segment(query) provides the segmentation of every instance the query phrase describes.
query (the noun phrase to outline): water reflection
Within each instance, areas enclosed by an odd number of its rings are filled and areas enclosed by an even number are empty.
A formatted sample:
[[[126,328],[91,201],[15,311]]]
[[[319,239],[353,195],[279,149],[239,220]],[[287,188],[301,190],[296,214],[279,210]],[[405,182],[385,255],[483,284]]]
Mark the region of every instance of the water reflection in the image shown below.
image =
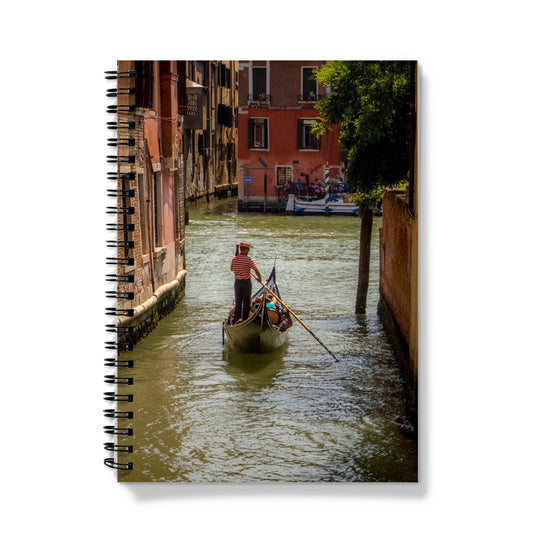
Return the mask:
[[[264,354],[243,354],[232,350],[228,348],[224,352],[223,359],[228,363],[225,367],[226,372],[231,376],[239,380],[244,384],[257,388],[272,386],[274,380],[281,370],[283,362],[283,357],[286,353],[288,348],[286,344],[272,353]]]

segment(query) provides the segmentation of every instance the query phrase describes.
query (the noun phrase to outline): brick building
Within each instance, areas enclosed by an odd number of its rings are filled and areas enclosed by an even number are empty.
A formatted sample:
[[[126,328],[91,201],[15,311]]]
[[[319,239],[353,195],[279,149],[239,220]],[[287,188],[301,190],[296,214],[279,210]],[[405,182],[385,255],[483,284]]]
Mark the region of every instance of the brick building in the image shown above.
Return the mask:
[[[118,141],[117,184],[117,240],[127,245],[117,248],[118,302],[118,325],[132,327],[134,331],[126,334],[119,328],[119,340],[134,342],[145,332],[150,330],[157,318],[172,310],[185,287],[185,221],[182,150],[182,117],[179,112],[178,91],[178,61],[118,61],[118,72],[135,71],[135,76],[117,80],[118,93],[117,134]]]
[[[265,208],[269,210],[283,209],[289,189],[304,195],[309,191],[308,184],[323,180],[326,169],[329,165],[330,180],[334,180],[343,174],[341,154],[338,144],[338,128],[318,140],[311,133],[311,127],[318,114],[314,107],[319,98],[323,97],[327,90],[313,79],[313,73],[326,61],[239,61],[239,143],[238,150],[239,172],[239,210]]]
[[[187,201],[214,195],[222,197],[237,191],[237,139],[238,63],[234,61],[118,61],[118,72],[135,71],[135,76],[118,78],[117,145],[117,189],[117,258],[118,301],[117,310],[120,341],[134,342],[144,333],[150,330],[156,320],[174,308],[185,288],[185,230]],[[126,326],[134,330],[126,332]]]

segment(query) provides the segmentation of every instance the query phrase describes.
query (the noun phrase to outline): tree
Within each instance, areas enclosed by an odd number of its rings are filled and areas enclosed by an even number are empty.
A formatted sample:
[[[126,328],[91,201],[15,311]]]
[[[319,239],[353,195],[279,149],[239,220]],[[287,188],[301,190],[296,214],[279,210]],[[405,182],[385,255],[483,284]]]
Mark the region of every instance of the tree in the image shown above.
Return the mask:
[[[315,122],[314,131],[315,135],[325,135],[335,123],[340,125],[339,145],[347,153],[346,178],[358,195],[361,218],[359,270],[355,310],[356,314],[365,313],[369,278],[371,233],[372,229],[372,210],[375,205],[377,194],[382,188],[406,179],[409,165],[410,105],[410,61],[334,61],[322,66],[317,73],[317,80],[321,85],[332,88],[330,94],[315,105],[320,118]]]

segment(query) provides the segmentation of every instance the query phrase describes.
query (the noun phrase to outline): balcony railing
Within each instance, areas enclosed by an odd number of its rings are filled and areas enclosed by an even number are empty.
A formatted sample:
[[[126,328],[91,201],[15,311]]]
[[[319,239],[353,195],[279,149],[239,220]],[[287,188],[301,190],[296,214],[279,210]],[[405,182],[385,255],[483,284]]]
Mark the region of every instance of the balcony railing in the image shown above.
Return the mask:
[[[266,93],[260,93],[258,94],[248,94],[248,101],[251,102],[266,103],[270,103],[271,99],[271,95]]]
[[[301,102],[316,102],[323,97],[322,96],[321,94],[310,93],[308,94],[299,94],[298,97],[298,101]]]

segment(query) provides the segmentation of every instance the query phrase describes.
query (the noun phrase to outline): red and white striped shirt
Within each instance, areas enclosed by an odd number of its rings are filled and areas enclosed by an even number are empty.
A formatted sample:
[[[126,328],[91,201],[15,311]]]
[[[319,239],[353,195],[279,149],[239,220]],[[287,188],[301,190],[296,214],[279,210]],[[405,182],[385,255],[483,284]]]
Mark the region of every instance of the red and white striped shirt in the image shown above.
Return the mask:
[[[240,253],[239,255],[233,257],[231,263],[231,271],[233,271],[235,275],[235,279],[238,280],[247,279],[251,278],[250,270],[252,269],[259,270],[254,260],[250,257],[244,254]]]

